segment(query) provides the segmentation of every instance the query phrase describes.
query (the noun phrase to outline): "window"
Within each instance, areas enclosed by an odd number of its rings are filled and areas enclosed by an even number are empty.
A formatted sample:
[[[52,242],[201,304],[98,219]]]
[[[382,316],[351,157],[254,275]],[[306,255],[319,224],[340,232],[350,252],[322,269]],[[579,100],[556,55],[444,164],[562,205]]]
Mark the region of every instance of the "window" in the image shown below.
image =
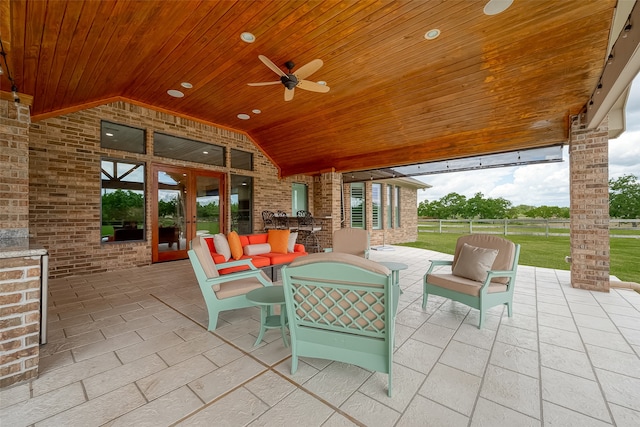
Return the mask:
[[[106,159],[102,158],[101,163],[101,242],[137,240],[144,240],[145,222],[144,163]]]
[[[393,228],[392,219],[392,186],[387,185],[386,188],[386,197],[385,201],[386,211],[386,227],[390,229],[391,228]]]
[[[217,166],[225,166],[225,149],[224,147],[170,135],[154,132],[154,155],[174,159],[190,161],[200,163]]]
[[[365,198],[364,183],[351,183],[351,227],[356,228],[365,228]]]
[[[382,229],[382,184],[376,183],[372,183],[372,229]]]
[[[144,130],[132,127],[109,122],[105,121],[101,121],[101,147],[117,150],[143,154],[146,152],[145,147],[145,141],[146,139]]]
[[[236,231],[240,234],[250,234],[253,232],[252,219],[252,207],[253,203],[252,198],[253,178],[249,176],[231,175],[231,230]]]
[[[400,202],[401,204],[400,197],[400,187],[396,186],[397,187],[394,187],[395,192],[394,203],[394,208],[395,212],[394,219],[394,226],[397,228],[401,227],[400,226]]]
[[[239,150],[235,149],[230,149],[231,161],[231,167],[236,169],[240,169],[252,171],[253,169],[253,155],[252,153]]]
[[[292,215],[296,215],[299,210],[304,210],[308,211],[308,189],[306,184],[294,183],[292,185]]]

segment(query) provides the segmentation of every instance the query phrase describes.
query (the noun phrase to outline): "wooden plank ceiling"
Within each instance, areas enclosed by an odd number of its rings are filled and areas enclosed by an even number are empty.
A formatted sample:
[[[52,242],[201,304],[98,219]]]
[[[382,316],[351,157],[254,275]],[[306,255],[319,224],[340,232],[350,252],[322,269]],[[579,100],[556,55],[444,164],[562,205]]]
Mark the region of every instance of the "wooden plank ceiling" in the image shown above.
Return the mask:
[[[10,67],[21,92],[34,96],[32,113],[35,120],[71,111],[119,97],[247,133],[278,166],[283,176],[327,170],[352,171],[515,150],[564,143],[568,136],[568,115],[578,113],[586,103],[602,72],[616,0],[517,0],[505,12],[490,17],[482,12],[487,0],[431,0],[211,1],[52,1],[2,0],[2,10],[10,10],[9,31],[2,34]],[[285,102],[283,85],[251,87],[246,83],[278,80],[278,76],[259,61],[258,55],[265,55],[284,70],[284,62],[292,60],[299,66],[319,57],[325,64],[307,80],[324,80],[331,89],[327,94],[296,89],[293,101]],[[258,38],[252,44],[240,40],[242,31],[250,31]],[[424,34],[435,27],[442,32],[436,40],[425,40]],[[168,89],[181,89],[186,95],[180,99],[167,96]],[[180,88],[181,81],[193,84],[193,89]],[[250,114],[250,120],[239,120],[239,113]]]

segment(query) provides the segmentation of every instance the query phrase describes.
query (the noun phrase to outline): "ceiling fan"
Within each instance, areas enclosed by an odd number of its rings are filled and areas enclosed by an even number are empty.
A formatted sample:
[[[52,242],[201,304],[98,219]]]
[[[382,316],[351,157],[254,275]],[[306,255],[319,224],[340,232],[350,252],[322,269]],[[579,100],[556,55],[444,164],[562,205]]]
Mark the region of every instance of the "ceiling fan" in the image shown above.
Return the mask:
[[[249,86],[262,86],[278,84],[282,84],[285,86],[284,97],[285,102],[293,99],[295,87],[309,91],[325,93],[331,89],[327,86],[304,79],[314,73],[323,65],[323,61],[319,59],[315,59],[299,68],[295,73],[291,73],[295,65],[291,60],[284,64],[288,70],[288,74],[284,72],[265,56],[259,55],[259,59],[270,69],[280,76],[280,81],[248,83]]]

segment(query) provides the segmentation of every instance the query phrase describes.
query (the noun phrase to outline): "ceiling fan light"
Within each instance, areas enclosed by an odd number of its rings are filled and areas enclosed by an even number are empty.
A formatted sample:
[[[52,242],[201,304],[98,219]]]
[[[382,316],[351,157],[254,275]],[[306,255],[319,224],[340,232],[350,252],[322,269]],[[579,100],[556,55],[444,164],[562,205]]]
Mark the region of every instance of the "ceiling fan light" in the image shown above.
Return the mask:
[[[499,14],[503,12],[507,9],[513,4],[513,0],[490,0],[485,6],[483,10],[485,14],[490,16]]]
[[[242,32],[240,36],[241,40],[247,43],[251,43],[255,42],[256,38],[252,33],[248,32]]]
[[[326,86],[327,84],[327,82],[325,81],[321,81],[323,80],[315,82],[320,85]]]

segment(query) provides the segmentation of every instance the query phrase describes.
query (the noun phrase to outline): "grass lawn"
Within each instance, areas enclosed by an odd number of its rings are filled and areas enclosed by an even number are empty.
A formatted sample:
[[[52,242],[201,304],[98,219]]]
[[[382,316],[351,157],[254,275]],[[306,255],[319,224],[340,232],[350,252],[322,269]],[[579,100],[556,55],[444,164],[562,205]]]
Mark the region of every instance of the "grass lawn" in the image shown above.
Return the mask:
[[[520,265],[525,265],[565,270],[569,270],[570,266],[563,259],[570,254],[569,237],[559,236],[530,236],[510,235],[506,237],[513,242],[521,244]],[[640,239],[624,238],[610,238],[610,274],[614,275],[623,281],[628,281],[640,283]],[[444,253],[453,254],[457,238],[464,234],[442,233],[419,233],[419,241],[400,244],[401,245],[426,249]]]

